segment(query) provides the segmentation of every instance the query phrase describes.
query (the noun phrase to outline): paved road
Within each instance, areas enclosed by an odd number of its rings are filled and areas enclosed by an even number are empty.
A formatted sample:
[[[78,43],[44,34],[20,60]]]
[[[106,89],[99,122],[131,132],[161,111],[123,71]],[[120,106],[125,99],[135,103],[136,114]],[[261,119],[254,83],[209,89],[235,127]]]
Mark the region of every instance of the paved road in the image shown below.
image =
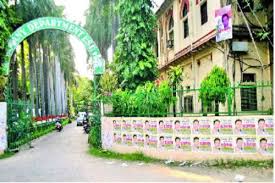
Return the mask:
[[[74,123],[65,127],[62,133],[54,132],[33,142],[34,148],[23,150],[11,158],[0,160],[0,181],[69,181],[67,182],[76,181],[182,181],[218,181],[225,180],[230,181],[235,173],[227,174],[223,174],[222,172],[218,175],[214,174],[210,175],[209,170],[201,169],[174,169],[159,165],[150,165],[146,164],[142,165],[138,165],[138,162],[134,163],[126,163],[129,166],[122,166],[125,162],[108,160],[94,157],[88,154],[87,135],[83,134],[82,127],[77,127]]]

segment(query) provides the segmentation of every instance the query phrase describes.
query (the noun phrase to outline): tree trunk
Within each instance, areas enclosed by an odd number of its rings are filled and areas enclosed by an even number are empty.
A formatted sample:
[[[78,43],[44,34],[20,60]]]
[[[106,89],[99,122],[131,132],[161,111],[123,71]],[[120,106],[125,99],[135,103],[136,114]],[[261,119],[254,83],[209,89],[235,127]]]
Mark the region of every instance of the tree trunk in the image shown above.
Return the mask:
[[[39,60],[40,58],[37,57],[37,48],[38,47],[34,46],[34,69],[36,78],[35,76],[34,80],[35,78],[35,97],[36,95],[35,100],[35,104],[36,102],[35,108],[35,112],[36,116],[40,116],[39,111],[40,104],[39,89],[39,63],[40,63]],[[39,53],[38,54],[39,56]]]
[[[33,116],[34,102],[34,73],[35,75],[34,68],[33,59],[32,52],[33,54],[32,48],[33,44],[32,46],[32,40],[29,40],[29,60],[30,64],[29,69],[30,89],[30,94],[32,109],[32,114]]]
[[[173,101],[173,114],[175,118],[176,116],[176,101],[177,100]],[[173,88],[173,97],[176,97],[176,85],[174,85]]]
[[[12,77],[11,76],[12,86],[13,100],[18,100],[18,72],[17,74],[18,70],[18,65],[16,55],[16,51],[15,51],[12,57],[12,61],[11,68],[12,69],[11,73]]]
[[[25,55],[24,46],[24,40],[21,44],[21,70],[22,74],[21,72],[22,76],[22,96],[24,101],[26,101],[27,100],[26,95],[26,90],[27,92],[26,85],[26,74],[25,61],[25,57],[24,53]]]
[[[44,96],[45,98],[44,91],[44,86],[43,71],[43,64],[44,60],[43,55],[43,51],[41,47],[41,46],[39,47],[40,53],[40,61],[39,66],[40,68],[39,72],[40,76],[40,86],[41,102],[41,116],[44,116],[45,114],[45,100]]]
[[[219,103],[216,99],[215,102],[215,116],[219,116]]]
[[[44,83],[43,81],[44,88],[43,86],[44,90],[44,107],[45,111],[44,115],[48,116],[49,113],[48,108],[48,102],[49,104],[48,97],[48,54],[47,56],[48,52],[48,46],[44,45],[42,45],[43,53],[43,73]]]

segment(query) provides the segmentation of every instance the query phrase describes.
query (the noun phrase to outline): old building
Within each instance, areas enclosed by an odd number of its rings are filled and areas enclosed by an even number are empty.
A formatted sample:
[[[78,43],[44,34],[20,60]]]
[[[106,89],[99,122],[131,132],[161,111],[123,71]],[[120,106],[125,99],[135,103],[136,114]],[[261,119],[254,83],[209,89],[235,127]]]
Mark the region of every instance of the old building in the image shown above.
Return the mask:
[[[273,73],[272,68],[272,41],[261,41],[255,33],[263,31],[262,26],[267,23],[267,16],[265,12],[252,13],[251,10],[255,9],[257,5],[257,1],[249,0],[250,3],[248,7],[245,0],[239,0],[235,1],[227,0],[166,0],[161,6],[156,13],[158,21],[158,43],[157,47],[158,65],[160,73],[160,80],[167,79],[169,67],[178,65],[182,66],[184,72],[182,85],[184,90],[190,90],[190,92],[185,91],[182,97],[178,97],[177,108],[177,112],[194,113],[202,112],[202,102],[199,100],[198,91],[191,90],[200,88],[201,82],[210,71],[216,65],[224,68],[229,76],[232,86],[240,86],[247,85],[253,88],[241,88],[237,87],[234,91],[233,104],[231,110],[240,112],[259,111],[269,111],[272,107],[272,87],[254,87],[252,86],[258,85],[260,81],[271,82]],[[215,41],[216,31],[215,10],[231,4],[232,8],[233,39],[219,42]],[[224,112],[228,111],[228,104],[220,105],[220,111]],[[209,106],[209,111],[211,111],[212,106]],[[252,34],[248,33],[250,29]]]

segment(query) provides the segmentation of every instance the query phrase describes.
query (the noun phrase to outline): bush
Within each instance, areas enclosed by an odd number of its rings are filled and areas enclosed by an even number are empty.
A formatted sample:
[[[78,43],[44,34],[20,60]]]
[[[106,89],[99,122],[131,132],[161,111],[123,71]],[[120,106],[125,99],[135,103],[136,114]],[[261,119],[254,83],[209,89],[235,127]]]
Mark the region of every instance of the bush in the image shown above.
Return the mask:
[[[173,100],[175,100],[172,94],[172,91],[169,86],[167,82],[163,82],[158,86],[148,81],[144,86],[140,86],[134,91],[124,90],[118,89],[112,96],[111,101],[113,105],[113,114],[116,116],[155,116],[155,117],[159,116],[163,116],[167,114],[169,107]]]
[[[100,125],[96,124],[97,125],[93,126],[90,132],[88,139],[88,143],[93,147],[97,148],[101,148],[101,129]]]

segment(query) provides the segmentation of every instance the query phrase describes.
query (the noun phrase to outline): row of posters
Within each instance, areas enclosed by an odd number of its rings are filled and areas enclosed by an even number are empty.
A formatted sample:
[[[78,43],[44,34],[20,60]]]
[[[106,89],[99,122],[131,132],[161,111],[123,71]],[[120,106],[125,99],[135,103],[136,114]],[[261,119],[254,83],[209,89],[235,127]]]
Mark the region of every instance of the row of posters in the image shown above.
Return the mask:
[[[271,155],[273,151],[273,117],[261,117],[257,118],[253,117],[240,118],[232,117],[222,117],[218,118],[212,117],[204,117],[196,118],[192,117],[172,118],[166,117],[168,118],[112,118],[112,143],[127,146],[131,146],[141,148],[154,148],[160,150],[187,151],[198,152],[229,153],[260,153],[266,155]]]
[[[272,136],[273,132],[273,118],[271,117],[269,118],[261,118],[257,119],[255,118],[235,119],[231,118],[213,119],[194,119],[190,118],[174,119],[170,118],[160,119],[133,119],[129,118],[121,119],[117,119],[113,120],[113,127],[115,131],[130,132],[146,133],[155,134],[164,134],[199,135],[248,135],[257,135]]]
[[[215,137],[199,136],[184,136],[162,135],[156,135],[129,133],[123,133],[113,132],[113,143],[121,145],[131,146],[143,148],[156,148],[160,150],[190,151],[195,152],[203,152],[226,153],[255,153],[257,152],[265,155],[273,153],[273,137],[266,138],[268,137],[221,137],[213,136]]]

